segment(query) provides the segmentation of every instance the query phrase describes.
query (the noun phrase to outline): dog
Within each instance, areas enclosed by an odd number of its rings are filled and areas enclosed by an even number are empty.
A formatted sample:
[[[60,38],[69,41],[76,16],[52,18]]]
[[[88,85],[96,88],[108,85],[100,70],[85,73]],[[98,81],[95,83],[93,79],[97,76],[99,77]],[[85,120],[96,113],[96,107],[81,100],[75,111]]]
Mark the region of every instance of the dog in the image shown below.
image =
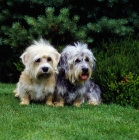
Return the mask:
[[[74,105],[78,107],[83,103],[86,101],[90,104],[94,105],[98,105],[101,101],[101,92],[100,88],[91,78],[91,76],[95,66],[95,60],[96,60],[93,54],[88,48],[87,44],[82,44],[84,43],[76,42],[78,43],[74,43],[74,45],[69,45],[62,51],[60,59],[60,63],[59,74],[56,75],[56,81],[55,100],[55,105],[58,106],[64,106],[65,104],[70,105]]]
[[[21,101],[21,105],[29,105],[31,100],[38,101],[46,101],[46,104],[49,105],[53,105],[53,96],[56,84],[55,73],[58,73],[57,65],[58,65],[60,57],[60,55],[56,49],[52,46],[45,40],[41,38],[38,42],[34,40],[33,44],[26,49],[24,53],[20,57],[25,67],[24,71],[22,72],[20,76],[19,81],[17,84],[17,88],[14,90],[15,96],[15,97],[19,97]]]

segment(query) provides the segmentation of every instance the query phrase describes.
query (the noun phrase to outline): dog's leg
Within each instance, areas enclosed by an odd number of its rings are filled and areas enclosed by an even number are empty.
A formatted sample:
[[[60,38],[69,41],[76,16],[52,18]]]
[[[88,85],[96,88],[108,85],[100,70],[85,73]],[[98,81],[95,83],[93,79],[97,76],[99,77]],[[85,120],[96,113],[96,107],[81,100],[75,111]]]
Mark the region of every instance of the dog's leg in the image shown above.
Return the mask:
[[[53,102],[53,94],[52,96],[51,94],[47,96],[46,103],[47,105],[52,106],[53,104],[52,100]]]
[[[20,106],[21,105],[26,105],[30,104],[30,102],[29,95],[24,95],[21,100]]]
[[[64,105],[64,100],[61,96],[54,104],[56,105],[54,106],[59,106],[63,107]]]

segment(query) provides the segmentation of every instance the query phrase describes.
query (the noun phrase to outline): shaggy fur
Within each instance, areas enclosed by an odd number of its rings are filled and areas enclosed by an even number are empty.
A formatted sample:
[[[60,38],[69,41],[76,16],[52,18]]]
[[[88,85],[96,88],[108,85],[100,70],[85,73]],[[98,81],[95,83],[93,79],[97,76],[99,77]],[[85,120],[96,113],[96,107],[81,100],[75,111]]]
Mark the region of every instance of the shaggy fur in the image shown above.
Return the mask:
[[[96,105],[100,103],[101,101],[101,91],[98,85],[95,84],[93,80],[90,79],[92,72],[94,69],[95,64],[95,60],[96,60],[92,52],[87,48],[87,44],[83,44],[78,42],[77,45],[75,42],[74,46],[68,46],[62,51],[60,61],[60,65],[59,74],[56,76],[57,82],[55,94],[56,94],[56,100],[55,105],[58,106],[64,106],[64,104],[73,104],[76,106],[80,106],[84,101],[88,101],[89,104],[93,104]]]
[[[39,40],[41,41],[34,41],[34,43],[26,49],[24,53],[21,56],[22,61],[25,66],[25,68],[23,72],[21,73],[20,78],[15,91],[14,90],[15,96],[20,98],[21,102],[20,104],[25,105],[29,104],[31,99],[32,100],[39,101],[46,100],[46,104],[49,105],[53,105],[52,101],[56,83],[55,77],[55,73],[58,73],[57,66],[58,63],[60,58],[60,54],[46,41],[42,39]]]

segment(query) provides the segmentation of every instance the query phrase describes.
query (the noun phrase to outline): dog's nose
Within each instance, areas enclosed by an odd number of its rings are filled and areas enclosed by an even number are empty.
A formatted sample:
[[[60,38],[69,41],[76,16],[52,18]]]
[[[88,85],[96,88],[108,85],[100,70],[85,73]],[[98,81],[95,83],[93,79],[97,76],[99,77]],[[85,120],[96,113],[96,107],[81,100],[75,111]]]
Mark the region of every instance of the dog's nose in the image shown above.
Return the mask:
[[[88,73],[88,68],[82,68],[82,72],[85,74]]]
[[[48,72],[48,67],[42,67],[42,71],[44,72]]]

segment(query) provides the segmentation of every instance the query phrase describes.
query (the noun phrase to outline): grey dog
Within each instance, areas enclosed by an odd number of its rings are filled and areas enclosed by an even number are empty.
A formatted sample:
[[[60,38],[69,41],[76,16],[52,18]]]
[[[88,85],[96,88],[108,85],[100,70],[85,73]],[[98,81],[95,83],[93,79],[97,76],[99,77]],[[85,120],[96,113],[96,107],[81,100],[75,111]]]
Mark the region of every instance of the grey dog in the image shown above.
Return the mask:
[[[86,101],[90,104],[95,105],[99,104],[101,101],[101,91],[98,85],[91,79],[91,75],[94,69],[95,65],[95,60],[96,60],[92,52],[88,49],[87,44],[83,44],[79,42],[75,43],[73,44],[75,45],[69,45],[62,51],[60,61],[60,66],[59,73],[56,77],[57,84],[56,85],[56,94],[55,92],[56,98],[55,105],[58,106],[63,106],[66,104],[72,105],[72,104],[78,107],[83,103]]]

